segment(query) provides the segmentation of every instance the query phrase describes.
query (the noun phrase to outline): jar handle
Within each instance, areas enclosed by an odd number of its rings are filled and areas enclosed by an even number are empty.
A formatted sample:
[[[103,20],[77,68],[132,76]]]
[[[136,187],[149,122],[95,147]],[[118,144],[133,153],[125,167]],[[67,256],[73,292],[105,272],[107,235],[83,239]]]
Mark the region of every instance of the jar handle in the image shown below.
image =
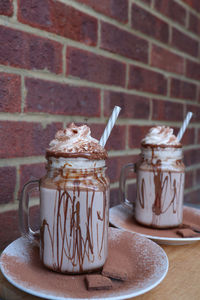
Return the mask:
[[[39,232],[35,232],[30,228],[29,217],[29,193],[32,191],[38,191],[39,189],[39,180],[34,180],[27,182],[24,186],[20,197],[19,206],[19,228],[22,236],[26,237],[27,238],[36,245],[39,246],[40,235]]]
[[[128,176],[129,172],[130,173],[136,172],[136,164],[134,163],[130,163],[128,164],[123,166],[120,173],[119,189],[120,201],[124,207],[125,207],[129,209],[134,209],[135,205],[135,204],[129,201],[126,197],[126,180]]]

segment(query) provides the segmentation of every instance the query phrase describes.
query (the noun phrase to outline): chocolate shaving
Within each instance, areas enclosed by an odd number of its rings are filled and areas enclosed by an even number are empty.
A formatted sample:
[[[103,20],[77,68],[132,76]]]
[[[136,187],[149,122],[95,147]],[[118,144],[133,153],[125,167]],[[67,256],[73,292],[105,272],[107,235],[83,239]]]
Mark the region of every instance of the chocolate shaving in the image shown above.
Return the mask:
[[[198,236],[198,233],[197,233],[192,230],[188,228],[184,228],[186,229],[180,229],[176,231],[176,234],[180,235],[181,237],[186,238]]]
[[[96,274],[92,274],[90,275],[86,275],[85,278],[86,283],[88,291],[89,290],[107,290],[112,288],[112,281],[108,278],[104,276]]]

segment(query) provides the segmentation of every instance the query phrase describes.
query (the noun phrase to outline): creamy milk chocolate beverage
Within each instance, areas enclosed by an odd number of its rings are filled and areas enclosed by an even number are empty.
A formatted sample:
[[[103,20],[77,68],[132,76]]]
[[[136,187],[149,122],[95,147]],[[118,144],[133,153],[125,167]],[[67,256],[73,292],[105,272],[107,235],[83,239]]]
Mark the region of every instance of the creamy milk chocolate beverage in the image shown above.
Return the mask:
[[[81,126],[77,126],[72,123],[64,130],[59,130],[46,152],[47,166],[47,175],[40,180],[40,220],[41,224],[40,233],[40,254],[43,264],[54,271],[66,273],[81,273],[99,269],[103,266],[107,256],[109,194],[109,181],[105,174],[105,160],[107,156],[106,150],[100,146],[98,141],[91,137],[89,127],[85,125]],[[21,199],[21,230],[23,234],[27,234],[27,223],[23,208],[25,200]],[[27,186],[24,187],[24,199],[26,198],[27,192]],[[35,183],[31,182],[29,186],[33,188]]]
[[[134,207],[134,212],[136,220],[140,223],[151,227],[160,228],[175,227],[182,223],[183,205],[184,181],[184,172],[185,168],[182,159],[182,145],[177,140],[171,128],[162,126],[158,126],[150,129],[148,134],[142,141],[140,159],[137,164],[129,164],[122,169],[120,182],[121,192],[121,197],[124,198],[125,180],[126,173],[129,169],[136,171],[137,179],[137,195]]]

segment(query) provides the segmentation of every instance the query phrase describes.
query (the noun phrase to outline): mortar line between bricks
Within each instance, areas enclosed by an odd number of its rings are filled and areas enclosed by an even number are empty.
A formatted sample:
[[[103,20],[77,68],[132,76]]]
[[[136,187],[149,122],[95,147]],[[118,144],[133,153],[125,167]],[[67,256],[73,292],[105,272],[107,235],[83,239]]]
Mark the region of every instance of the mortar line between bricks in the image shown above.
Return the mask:
[[[28,156],[28,157],[10,158],[8,158],[0,159],[0,167],[11,166],[17,167],[21,165],[27,164],[31,164],[44,163],[45,161],[45,157],[43,156]]]
[[[184,190],[184,195],[189,194],[191,192],[196,191],[200,189],[200,185],[198,184],[196,185],[195,186]]]
[[[21,78],[21,113],[24,113],[25,105],[26,105],[25,101],[26,97],[26,92],[25,83],[24,76],[22,73]]]
[[[151,98],[150,97],[149,104],[149,118],[147,119],[152,120],[153,114],[153,102]]]
[[[195,128],[195,132],[194,143],[197,144],[198,142],[198,128]]]
[[[13,17],[12,15],[13,20],[17,21],[17,13],[18,9],[17,4],[17,0],[13,0]]]
[[[154,9],[155,5],[155,0],[152,0],[151,3],[150,7],[153,9]]]
[[[193,181],[192,179],[193,183],[192,181],[192,186],[198,185],[197,178],[197,171],[196,169],[193,173]]]
[[[100,116],[102,120],[104,117],[104,90],[101,90],[100,93],[100,101],[101,99],[100,104],[100,109],[101,111]]]
[[[66,53],[67,45],[65,44],[63,45],[62,54],[62,65],[63,73],[62,71],[63,76],[66,76],[67,68],[67,64]]]
[[[16,166],[16,182],[14,194],[14,200],[17,200],[18,199],[18,195],[20,186],[20,171],[19,166]]]
[[[169,33],[168,42],[171,46],[172,40],[172,27],[170,23],[169,25],[168,29],[169,27]]]
[[[17,29],[27,33],[30,34],[35,34],[43,38],[47,38],[55,41],[61,44],[65,43],[66,41],[70,41],[79,44],[80,44],[81,49],[83,47],[87,47],[87,49],[92,48],[94,49],[94,51],[99,48],[88,46],[85,44],[75,41],[71,40],[68,38],[61,36],[55,34],[44,30],[38,29],[39,28],[29,26],[29,25],[18,22],[16,22],[11,19],[8,20],[5,16],[0,16],[0,25],[9,26],[12,30],[14,25],[16,31],[16,29]],[[138,37],[153,42],[154,44],[166,49],[169,51],[174,53],[182,57],[186,57],[191,60],[197,62],[198,62],[198,57],[196,58],[193,56],[183,52],[169,45],[157,40],[150,36],[143,33],[132,28],[128,27],[128,25],[119,23],[113,19],[109,19],[109,18],[102,15],[100,15],[100,20],[108,23],[137,36]],[[199,37],[197,35],[196,40],[198,41]],[[170,23],[172,23],[171,21],[170,19]],[[140,5],[141,7],[141,2]]]
[[[55,122],[79,122],[85,122],[85,117],[75,116],[68,116],[46,115],[32,115],[20,114],[16,115],[12,114],[0,113],[0,121],[5,121],[18,122],[18,121],[25,122],[38,122],[44,125],[45,126],[50,123]],[[174,126],[175,127],[179,126],[180,127],[182,123],[182,121],[172,121],[158,120],[136,119],[128,118],[126,119],[119,119],[118,121],[118,125],[134,125],[143,126],[147,125],[148,126],[157,124],[158,125]],[[104,119],[103,119],[88,117],[89,123],[100,124],[105,124],[107,120],[106,116]],[[198,123],[191,123],[188,128],[200,128],[200,124]]]
[[[145,10],[149,12],[151,12],[152,15],[157,17],[168,24],[170,23],[173,27],[177,29],[183,33],[189,36],[197,41],[199,40],[199,39],[198,35],[195,34],[185,28],[166,16],[162,14],[158,11],[149,7],[149,9],[140,1],[142,0],[129,0],[133,3],[135,3],[139,6]]]
[[[125,79],[125,89],[128,89],[129,82],[129,78],[130,66],[129,64],[126,64],[126,68]]]
[[[8,73],[13,72],[11,73],[18,74],[23,74],[28,77],[38,78],[46,80],[52,80],[56,82],[64,83],[68,83],[72,82],[72,83],[76,84],[77,80],[81,83],[83,82],[83,83],[87,84],[89,83],[97,86],[102,85],[106,87],[107,85],[103,84],[99,84],[97,83],[79,79],[75,79],[69,77],[65,77],[64,78],[62,74],[56,74],[45,71],[39,70],[29,70],[21,68],[19,69],[16,68],[11,66],[0,65],[0,71],[2,71]],[[107,56],[108,52],[106,52],[106,55],[99,53],[94,52],[95,53],[102,56],[107,58],[114,59],[122,63],[128,63],[132,65],[133,66],[138,66],[142,68],[162,74],[164,76],[168,76],[191,83],[198,84],[199,86],[199,80],[194,79],[187,77],[184,75],[174,73],[167,71],[154,67],[146,65],[142,63],[125,58],[123,59],[118,55],[114,54],[108,55]],[[94,50],[88,52],[94,53],[93,52],[93,51]],[[112,86],[110,87],[114,87],[116,86]]]
[[[97,43],[96,47],[99,48],[100,48],[101,42],[101,24],[100,20],[97,20],[97,27],[98,25],[97,30]]]
[[[175,2],[176,2],[182,6],[187,10],[192,12],[198,17],[200,17],[200,12],[198,12],[195,10],[190,6],[186,4],[181,0],[175,0]]]
[[[167,79],[167,97],[170,97],[170,91],[171,83],[171,79],[169,76]]]
[[[191,166],[186,166],[186,170],[185,168],[186,172],[188,172],[200,169],[200,162],[199,164],[189,165]]]
[[[186,9],[186,15],[185,22],[185,26],[189,31],[188,27],[189,29],[189,11],[190,10]]]
[[[128,21],[127,25],[131,28],[132,24],[132,5],[131,1],[128,1]]]
[[[0,205],[1,209],[0,214],[4,213],[8,211],[14,210],[18,210],[19,202],[20,201],[16,201],[12,203],[2,204]],[[32,206],[38,205],[39,200],[34,199],[30,199],[29,206],[30,207],[34,207]]]
[[[125,135],[125,148],[128,152],[129,148],[129,126],[126,126]]]
[[[151,58],[152,48],[152,44],[150,41],[149,45],[148,54],[148,64],[150,68],[151,66]]]

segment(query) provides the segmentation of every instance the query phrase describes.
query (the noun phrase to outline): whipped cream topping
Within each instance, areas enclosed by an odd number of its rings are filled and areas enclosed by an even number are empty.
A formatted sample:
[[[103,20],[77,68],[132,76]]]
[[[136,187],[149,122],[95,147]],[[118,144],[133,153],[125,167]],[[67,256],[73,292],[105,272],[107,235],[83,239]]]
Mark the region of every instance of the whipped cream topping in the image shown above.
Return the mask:
[[[72,123],[67,126],[67,128],[63,130],[59,130],[56,134],[54,139],[50,142],[49,146],[50,146],[47,150],[47,155],[70,157],[78,157],[80,156],[92,159],[103,159],[107,158],[107,153],[105,149],[98,143],[100,142],[91,136],[91,130],[87,125],[77,126],[73,123]]]
[[[142,141],[142,144],[163,145],[180,145],[180,144],[177,139],[177,138],[173,133],[173,129],[169,127],[161,126],[157,126],[151,128],[146,136]]]

